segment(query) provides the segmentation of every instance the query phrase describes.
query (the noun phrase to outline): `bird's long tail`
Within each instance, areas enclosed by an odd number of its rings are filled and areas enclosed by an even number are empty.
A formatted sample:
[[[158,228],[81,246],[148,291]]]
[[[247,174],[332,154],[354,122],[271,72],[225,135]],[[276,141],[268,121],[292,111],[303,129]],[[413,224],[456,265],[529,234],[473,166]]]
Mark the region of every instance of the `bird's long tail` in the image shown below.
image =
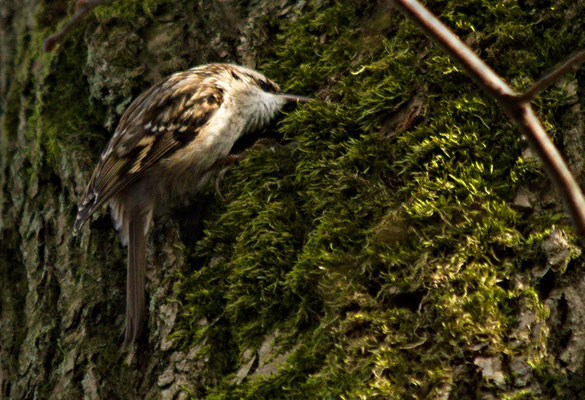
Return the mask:
[[[144,323],[145,309],[145,285],[146,263],[146,235],[151,216],[150,212],[146,212],[135,206],[128,214],[129,219],[128,224],[128,252],[127,285],[126,319],[125,344],[130,344],[136,342],[142,331]]]

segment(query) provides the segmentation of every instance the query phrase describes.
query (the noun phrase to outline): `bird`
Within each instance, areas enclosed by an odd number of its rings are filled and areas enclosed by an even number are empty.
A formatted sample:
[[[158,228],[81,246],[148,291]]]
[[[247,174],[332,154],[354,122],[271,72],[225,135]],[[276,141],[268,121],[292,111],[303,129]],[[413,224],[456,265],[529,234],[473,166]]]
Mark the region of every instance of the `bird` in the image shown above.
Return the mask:
[[[223,63],[210,63],[173,74],[145,91],[128,106],[104,151],[79,202],[72,234],[77,234],[93,213],[108,202],[114,227],[128,252],[127,269],[125,332],[124,345],[136,343],[143,330],[145,315],[145,285],[147,234],[155,213],[167,206],[174,197],[199,191],[217,172],[217,166],[229,158],[230,152],[237,140],[266,128],[277,116],[285,105],[307,102],[309,97],[284,93],[277,84],[255,70],[239,65]]]

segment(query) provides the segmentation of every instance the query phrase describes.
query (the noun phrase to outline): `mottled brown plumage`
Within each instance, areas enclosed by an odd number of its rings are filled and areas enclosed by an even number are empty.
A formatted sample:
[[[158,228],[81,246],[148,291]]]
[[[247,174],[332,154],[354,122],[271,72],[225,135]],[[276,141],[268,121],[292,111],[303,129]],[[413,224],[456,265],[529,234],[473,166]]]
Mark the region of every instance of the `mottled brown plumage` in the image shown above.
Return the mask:
[[[213,167],[228,155],[234,143],[243,135],[262,128],[274,118],[286,102],[309,100],[305,97],[283,94],[276,84],[255,71],[231,64],[209,64],[172,75],[143,93],[129,106],[101,157],[81,200],[73,230],[76,234],[90,216],[109,200],[114,225],[123,243],[128,246],[128,265],[126,323],[126,343],[135,342],[142,330],[145,308],[144,291],[146,260],[146,236],[154,211],[178,192],[199,190],[215,172]]]

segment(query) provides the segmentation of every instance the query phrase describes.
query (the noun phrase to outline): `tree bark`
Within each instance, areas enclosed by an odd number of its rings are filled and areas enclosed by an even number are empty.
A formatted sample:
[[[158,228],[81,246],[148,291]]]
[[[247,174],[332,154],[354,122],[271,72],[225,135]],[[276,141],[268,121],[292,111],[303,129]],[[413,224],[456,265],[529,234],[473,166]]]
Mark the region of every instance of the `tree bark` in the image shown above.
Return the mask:
[[[96,8],[52,53],[41,53],[42,41],[61,27],[74,11],[70,1],[3,0],[0,7],[0,399],[259,398],[409,398],[462,399],[533,395],[543,399],[568,398],[582,393],[585,351],[584,258],[558,201],[525,151],[518,133],[479,91],[458,69],[385,2],[204,1],[122,0]],[[142,341],[131,351],[122,350],[126,254],[113,231],[105,208],[76,238],[70,235],[78,200],[102,151],[126,106],[145,89],[171,73],[209,62],[233,62],[259,68],[286,88],[318,99],[296,113],[289,114],[280,129],[286,140],[281,148],[270,148],[226,177],[227,205],[210,189],[184,207],[157,218],[149,243],[147,283],[148,323]],[[427,2],[489,62],[506,65],[502,59],[536,60],[539,70],[522,73],[525,64],[500,72],[518,86],[565,58],[572,47],[585,46],[584,1],[550,3],[501,1],[486,13],[451,2]],[[585,75],[582,70],[570,75],[536,106],[582,185],[583,178]],[[497,137],[483,147],[496,172],[485,169],[480,184],[470,178],[481,145],[464,135],[478,131],[477,138]],[[452,158],[449,181],[433,175],[432,165]],[[522,25],[534,31],[534,49],[516,48],[527,40]],[[548,35],[558,35],[563,50],[544,49]],[[497,13],[518,23],[492,28]],[[414,48],[400,48],[394,38],[413,38]],[[511,144],[510,153],[489,148],[500,140]],[[444,96],[458,99],[452,109],[436,101]],[[461,131],[452,139],[442,122]],[[482,315],[496,316],[488,330]],[[404,76],[405,82],[395,82],[387,76]],[[365,205],[379,201],[377,212]]]

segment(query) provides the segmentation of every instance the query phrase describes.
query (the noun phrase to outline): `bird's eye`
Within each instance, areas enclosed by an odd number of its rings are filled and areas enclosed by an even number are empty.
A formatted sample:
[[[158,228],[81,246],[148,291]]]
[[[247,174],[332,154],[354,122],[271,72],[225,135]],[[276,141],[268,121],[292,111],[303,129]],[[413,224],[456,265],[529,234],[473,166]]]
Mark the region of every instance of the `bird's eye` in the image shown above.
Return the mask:
[[[273,93],[277,91],[275,86],[268,82],[264,80],[259,80],[259,83],[260,87],[263,91]]]

